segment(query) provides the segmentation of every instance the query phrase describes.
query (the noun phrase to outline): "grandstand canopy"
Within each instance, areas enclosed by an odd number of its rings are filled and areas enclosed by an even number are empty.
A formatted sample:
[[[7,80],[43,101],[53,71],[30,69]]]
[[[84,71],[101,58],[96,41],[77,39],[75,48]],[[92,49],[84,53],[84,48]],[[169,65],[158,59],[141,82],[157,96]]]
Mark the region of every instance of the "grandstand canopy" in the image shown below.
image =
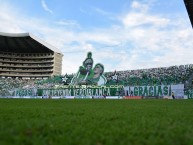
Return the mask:
[[[3,52],[23,53],[46,53],[55,52],[61,54],[63,53],[60,50],[53,46],[40,39],[33,35],[29,33],[6,33],[0,32],[0,51]]]
[[[185,5],[190,19],[192,26],[193,28],[193,0],[184,0]]]

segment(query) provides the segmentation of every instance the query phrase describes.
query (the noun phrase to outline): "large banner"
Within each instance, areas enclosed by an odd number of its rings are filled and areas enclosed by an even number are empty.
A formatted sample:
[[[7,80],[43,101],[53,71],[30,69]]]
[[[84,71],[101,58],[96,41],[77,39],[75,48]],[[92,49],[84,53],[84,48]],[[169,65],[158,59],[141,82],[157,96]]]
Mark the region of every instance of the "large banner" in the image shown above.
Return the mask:
[[[74,76],[71,81],[70,85],[85,85],[85,84],[101,86],[106,84],[107,81],[105,76],[103,75],[104,71],[104,67],[103,64],[99,63],[95,64],[94,68],[93,69],[93,64],[94,62],[92,58],[92,53],[90,52],[88,52],[87,57],[83,62],[83,65],[79,67],[79,68],[78,72]]]
[[[184,98],[184,84],[180,84],[176,85],[165,85],[149,86],[128,86],[124,87],[125,92],[126,96],[136,96],[151,97],[149,98],[154,97],[164,97],[171,98],[171,96],[172,92],[173,92],[176,99],[180,99]]]
[[[13,97],[20,98],[42,98],[67,98],[71,99],[78,98],[125,98],[130,98],[132,99],[138,97],[138,99],[141,98],[165,98],[172,99],[172,94],[174,94],[175,99],[184,99],[184,86],[183,84],[179,84],[177,85],[167,85],[147,86],[127,86],[125,87],[116,85],[114,86],[83,86],[85,85],[79,86],[65,86],[65,88],[57,89],[16,89],[13,93]]]
[[[117,97],[119,96],[121,91],[123,88],[123,86],[108,86],[110,87],[102,86],[67,86],[66,88],[56,89],[16,89],[13,94],[14,97],[18,97],[20,98],[25,97],[23,98],[30,97],[34,97],[51,98],[55,97],[56,98],[93,98],[112,97]]]

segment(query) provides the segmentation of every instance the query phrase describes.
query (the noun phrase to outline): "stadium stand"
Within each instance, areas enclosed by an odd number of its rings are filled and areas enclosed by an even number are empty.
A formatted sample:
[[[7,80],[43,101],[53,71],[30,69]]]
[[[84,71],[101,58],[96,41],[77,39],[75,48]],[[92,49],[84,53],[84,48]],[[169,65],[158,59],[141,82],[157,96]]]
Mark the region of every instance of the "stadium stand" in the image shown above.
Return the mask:
[[[22,33],[18,34],[12,33],[4,33],[0,32],[0,76],[3,77],[25,78],[47,78],[54,75],[61,75],[62,63],[62,56],[63,58],[62,52],[58,49],[45,42],[40,39],[29,33]]]
[[[188,64],[186,65],[164,67],[147,69],[131,70],[121,71],[117,71],[118,80],[113,80],[112,77],[113,76],[115,72],[106,72],[105,75],[108,81],[107,80],[107,85],[113,85],[136,86],[158,85],[185,84],[185,92],[189,92],[193,90],[193,64]],[[1,77],[0,80],[0,96],[9,96],[16,88],[19,89],[23,89],[38,88],[42,89],[61,88],[65,85],[69,85],[74,74],[67,74],[65,75],[56,75],[51,77],[47,79],[29,79],[9,78]],[[67,79],[64,83],[63,79],[65,76]]]
[[[191,82],[191,78],[193,74],[193,65],[191,64],[187,65],[185,65],[175,66],[166,67],[147,69],[132,70],[124,71],[117,71],[118,79],[116,82],[117,84],[121,84],[120,83],[126,86],[133,86],[140,85],[138,86],[145,85],[156,85],[179,84],[186,84],[186,86],[190,86]],[[107,78],[109,84],[110,84],[112,80],[113,72],[109,72],[105,73],[105,75]]]

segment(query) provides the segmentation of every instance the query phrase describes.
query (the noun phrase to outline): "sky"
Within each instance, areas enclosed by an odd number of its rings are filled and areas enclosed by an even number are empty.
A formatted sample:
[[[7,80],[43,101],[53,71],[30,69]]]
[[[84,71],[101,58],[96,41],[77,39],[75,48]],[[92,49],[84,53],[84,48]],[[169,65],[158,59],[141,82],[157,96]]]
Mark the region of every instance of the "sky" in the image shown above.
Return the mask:
[[[101,0],[0,0],[0,32],[11,33],[31,33],[36,36],[61,50],[63,54],[62,70],[62,74],[67,74],[76,73],[90,50],[91,51],[94,62],[94,64],[101,63],[105,66],[105,72],[142,69],[150,68],[165,67],[176,65],[193,64],[193,31],[183,0],[105,0],[107,1]]]

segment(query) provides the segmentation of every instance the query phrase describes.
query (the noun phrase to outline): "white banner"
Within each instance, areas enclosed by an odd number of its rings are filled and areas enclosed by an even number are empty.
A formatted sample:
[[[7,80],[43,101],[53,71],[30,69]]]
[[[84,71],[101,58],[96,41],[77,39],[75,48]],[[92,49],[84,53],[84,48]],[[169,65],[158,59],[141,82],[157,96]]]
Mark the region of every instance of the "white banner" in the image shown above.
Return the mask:
[[[171,85],[171,94],[173,92],[174,93],[174,97],[177,99],[184,99],[184,84],[179,84],[177,85]]]
[[[124,87],[125,92],[125,96],[135,96],[152,97],[159,97],[168,98],[172,98],[171,96],[172,92],[173,92],[176,99],[183,99],[184,97],[184,84],[178,84],[176,85],[165,85],[149,86],[128,86]]]

